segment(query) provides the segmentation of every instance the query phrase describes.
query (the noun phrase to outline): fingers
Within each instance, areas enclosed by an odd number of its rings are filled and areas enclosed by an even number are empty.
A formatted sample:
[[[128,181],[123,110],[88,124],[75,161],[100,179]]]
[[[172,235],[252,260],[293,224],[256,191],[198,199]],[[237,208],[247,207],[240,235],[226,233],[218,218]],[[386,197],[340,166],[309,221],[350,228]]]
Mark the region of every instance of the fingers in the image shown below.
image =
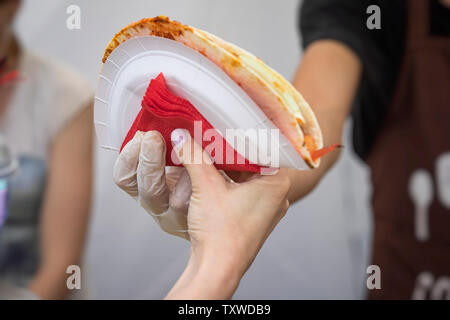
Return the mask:
[[[169,187],[170,190],[172,191],[183,173],[186,173],[186,169],[183,167],[179,167],[170,166],[166,167],[166,172],[165,177],[166,175],[166,182]]]
[[[178,168],[183,170],[179,176],[179,178],[172,190],[169,201],[169,210],[162,215],[156,217],[161,228],[161,229],[170,234],[189,240],[189,236],[187,222],[187,214],[189,206],[189,202],[192,190],[189,176],[187,172],[184,168]],[[166,176],[167,178],[167,171]]]
[[[141,205],[145,208],[156,214],[160,214],[164,212],[168,209],[169,197],[169,189],[166,183],[165,176],[165,160],[166,148],[164,140],[160,134],[156,131],[150,131],[143,134],[141,145],[137,170],[137,186]]]
[[[280,191],[288,191],[290,187],[290,181],[288,173],[289,172],[285,169],[275,169],[277,170],[273,173],[269,174],[264,174],[258,175],[260,174],[255,174],[251,176],[245,181],[242,183],[255,184],[253,183],[259,184],[257,183],[266,184],[271,184],[280,185],[281,189]]]
[[[176,236],[189,240],[189,236],[188,229],[187,220],[186,216],[184,212],[178,211],[171,207],[170,206],[169,210],[160,216],[154,216],[163,231]]]
[[[140,204],[153,216],[163,230],[169,233],[183,238],[188,239],[186,215],[191,189],[189,177],[185,169],[183,174],[177,175],[181,177],[176,184],[175,192],[175,196],[173,201],[174,207],[169,209],[169,189],[165,177],[165,160],[166,148],[164,140],[160,134],[155,131],[150,131],[145,133],[137,131],[134,138],[128,142],[119,155],[115,163],[113,175],[115,183],[122,189],[134,197],[139,197]]]
[[[177,129],[172,132],[171,137],[174,149],[179,159],[186,169],[190,177],[193,187],[202,185],[212,180],[216,183],[224,183],[224,180],[218,171],[214,166],[212,161],[208,154],[202,148],[197,142],[192,139],[188,131],[181,129]]]
[[[187,214],[190,199],[192,191],[191,183],[189,175],[185,169],[180,176],[171,194],[169,202],[169,206],[174,210],[178,212],[182,212],[183,214]]]
[[[275,174],[270,176],[261,176],[260,181],[254,180],[254,183],[263,183],[264,185],[268,185],[271,190],[272,190],[271,195],[277,197],[279,200],[279,208],[273,221],[271,229],[268,233],[268,235],[272,232],[275,227],[285,215],[289,208],[290,204],[288,198],[288,194],[291,186],[291,182],[286,170],[282,169]]]
[[[138,193],[136,175],[143,132],[137,131],[133,139],[128,142],[119,155],[115,163],[113,171],[113,179],[117,186],[126,192],[133,197],[137,197]]]

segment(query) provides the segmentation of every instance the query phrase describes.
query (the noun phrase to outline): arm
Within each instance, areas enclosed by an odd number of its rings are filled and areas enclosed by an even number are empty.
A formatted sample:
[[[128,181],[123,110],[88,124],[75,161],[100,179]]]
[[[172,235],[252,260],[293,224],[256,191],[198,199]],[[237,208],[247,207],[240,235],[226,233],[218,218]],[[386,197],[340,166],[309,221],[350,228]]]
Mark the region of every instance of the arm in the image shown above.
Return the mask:
[[[220,300],[231,299],[238,286],[243,274],[238,271],[242,262],[232,260],[228,261],[223,257],[216,253],[210,252],[202,256],[191,252],[188,263],[184,271],[165,298],[167,300],[173,300],[218,299]]]
[[[179,129],[172,132],[172,141],[178,158],[186,169],[192,187],[187,218],[188,231],[186,238],[190,240],[191,250],[189,262],[183,274],[168,294],[166,299],[226,299],[231,298],[245,272],[252,262],[266,239],[287,211],[288,207],[287,194],[291,183],[285,169],[271,176],[252,175],[248,181],[240,183],[229,182],[215,167],[207,152],[192,139],[188,131]],[[151,185],[157,179],[164,176],[164,164],[166,150],[164,140],[158,132],[150,131],[145,133],[137,132],[133,139],[129,141],[117,158],[115,168],[115,179],[118,186],[130,194],[138,195],[144,208],[149,207],[151,202],[155,203]],[[159,188],[161,194],[169,191],[164,178]]]
[[[303,95],[313,108],[321,126],[325,145],[329,145],[337,142],[341,139],[344,124],[349,112],[359,82],[361,70],[361,64],[358,57],[347,47],[335,41],[322,40],[312,44],[306,51],[295,77],[294,85]],[[190,258],[185,270],[165,299],[187,299],[206,298],[219,299],[230,298],[236,289],[243,274],[240,267],[245,259],[227,256],[223,251],[207,251],[200,254],[193,248]],[[295,201],[309,193],[317,184],[324,175],[333,165],[339,157],[339,152],[334,152],[322,159],[321,165],[318,169],[309,171],[281,170],[288,175],[290,182],[289,201]],[[231,233],[223,239],[228,242],[236,236]],[[250,238],[258,234],[256,230],[246,235]],[[247,199],[247,196],[241,195],[238,199]],[[251,264],[244,262],[245,267]],[[248,244],[243,247],[251,248]],[[210,208],[219,207],[211,205]],[[231,210],[227,210],[228,215]]]
[[[314,111],[321,127],[325,146],[341,141],[345,121],[349,113],[360,79],[362,66],[359,57],[346,46],[336,41],[330,40],[321,40],[311,44],[306,50],[296,73],[293,83],[309,103]],[[317,185],[320,180],[339,158],[340,150],[324,156],[318,169],[307,171],[290,170],[289,174],[292,186],[289,195],[289,200],[293,202],[307,195]]]
[[[359,58],[346,46],[336,41],[326,40],[320,40],[311,44],[306,51],[295,76],[294,85],[303,94],[314,110],[322,130],[325,145],[329,145],[340,141],[344,124],[349,112],[359,81],[362,67]],[[163,230],[186,239],[186,233],[172,232],[168,226],[160,223],[165,219],[169,221],[183,221],[188,208],[191,189],[191,184],[185,173],[174,175],[166,175],[164,168],[165,164],[165,158],[161,157],[161,150],[165,150],[157,140],[147,142],[153,146],[146,157],[153,161],[146,161],[149,172],[143,182],[146,201],[144,208],[151,212],[158,214],[167,211],[165,215],[156,217]],[[307,171],[288,170],[292,187],[289,193],[289,201],[293,202],[307,195],[317,184],[324,175],[332,166],[339,156],[339,149],[323,157],[321,165],[318,169]],[[136,172],[130,173],[128,168],[137,168],[138,159],[134,156],[129,156],[117,161],[114,170],[114,179],[117,185],[133,197],[141,193],[138,189],[136,181]],[[248,173],[234,171],[226,172],[235,182],[241,182],[248,179]],[[137,142],[135,146],[130,145],[130,154],[138,154],[140,146]],[[166,186],[166,180],[171,182]]]
[[[66,268],[70,265],[79,263],[83,248],[90,207],[91,193],[92,147],[92,105],[83,111],[75,120],[67,125],[55,140],[51,152],[48,179],[42,210],[40,237],[41,255],[41,265],[30,286],[30,290],[43,299],[57,299],[64,298],[67,293],[66,282],[67,277]]]
[[[191,138],[187,130],[174,130],[171,136],[174,147],[178,157],[188,172],[192,185],[192,193],[188,213],[188,231],[191,244],[191,253],[189,262],[185,271],[165,299],[227,299],[231,298],[238,285],[240,280],[253,261],[266,239],[285,214],[289,206],[287,195],[290,185],[286,170],[280,170],[272,176],[262,176],[255,174],[246,182],[236,183],[225,180],[224,176],[216,169],[207,152]],[[145,148],[140,150],[145,153]]]

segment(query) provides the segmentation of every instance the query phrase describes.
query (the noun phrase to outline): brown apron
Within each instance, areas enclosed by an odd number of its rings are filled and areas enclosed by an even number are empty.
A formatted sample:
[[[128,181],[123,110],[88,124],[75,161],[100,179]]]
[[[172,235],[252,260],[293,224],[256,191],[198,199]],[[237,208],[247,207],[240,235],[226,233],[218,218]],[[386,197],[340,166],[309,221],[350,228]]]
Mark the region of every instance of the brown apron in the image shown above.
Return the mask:
[[[430,35],[430,2],[423,0],[408,1],[408,17],[407,38],[403,63],[400,73],[397,88],[384,125],[368,158],[373,184],[373,196],[372,200],[375,222],[373,256],[373,264],[380,266],[381,288],[369,290],[369,299],[450,299],[450,98],[450,43],[449,38]]]

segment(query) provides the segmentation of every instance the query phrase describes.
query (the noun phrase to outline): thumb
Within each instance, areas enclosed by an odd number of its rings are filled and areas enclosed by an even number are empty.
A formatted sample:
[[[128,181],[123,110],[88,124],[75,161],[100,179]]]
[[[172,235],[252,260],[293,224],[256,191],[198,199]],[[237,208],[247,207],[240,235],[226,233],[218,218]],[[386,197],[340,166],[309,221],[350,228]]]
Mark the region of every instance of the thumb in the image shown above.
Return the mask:
[[[199,144],[193,139],[188,131],[183,129],[175,129],[171,134],[171,139],[174,151],[175,151],[178,158],[186,169],[190,177],[192,185],[198,187],[205,184],[212,180],[218,183],[223,183],[224,179],[214,166],[213,162],[207,152],[203,150],[200,144]]]

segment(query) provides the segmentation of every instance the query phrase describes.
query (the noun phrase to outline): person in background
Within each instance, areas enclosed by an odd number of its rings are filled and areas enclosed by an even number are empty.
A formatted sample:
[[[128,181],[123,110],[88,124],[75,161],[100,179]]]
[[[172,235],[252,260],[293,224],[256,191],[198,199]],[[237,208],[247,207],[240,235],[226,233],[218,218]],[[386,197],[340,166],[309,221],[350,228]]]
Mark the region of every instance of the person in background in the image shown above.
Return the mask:
[[[426,0],[380,1],[306,0],[303,4],[299,21],[305,53],[293,82],[315,109],[328,143],[341,136],[344,119],[351,113],[353,117],[353,138],[356,154],[370,166],[373,189],[372,202],[374,218],[374,236],[371,263],[380,267],[380,288],[368,291],[370,299],[450,299],[450,284],[447,279],[450,274],[450,237],[448,231],[450,224],[450,204],[445,193],[449,191],[450,155],[450,96],[448,88],[450,81],[450,1]],[[374,5],[379,9],[379,28],[370,28],[369,17],[373,15]],[[336,160],[329,156],[322,171]],[[304,196],[302,188],[295,188],[298,197]]]
[[[373,190],[372,200],[375,225],[372,263],[380,267],[381,288],[370,291],[369,298],[396,299],[442,299],[450,297],[450,285],[448,281],[450,269],[450,201],[448,197],[450,169],[450,76],[450,1],[438,0],[384,1],[306,0],[301,5],[300,27],[305,51],[295,76],[293,83],[311,105],[321,126],[325,145],[337,143],[341,140],[346,119],[352,114],[354,122],[353,136],[356,153],[371,167]],[[134,189],[136,181],[116,170],[114,174],[116,183],[132,195],[147,199],[146,208],[152,208],[154,214],[187,212],[192,204],[190,181],[183,172],[173,188],[165,186],[174,177],[164,174],[164,161],[145,161],[150,174],[143,194]],[[309,171],[279,170],[290,177],[288,198],[291,203],[304,197],[313,190],[337,160],[340,152],[336,151],[324,157],[319,168]],[[141,154],[133,165],[139,168],[142,159],[163,159],[165,151],[164,142],[160,137],[144,137],[149,146],[136,151]],[[379,6],[381,18],[381,29],[368,28],[368,8],[373,5]],[[235,182],[245,181],[248,177],[232,175]],[[240,264],[236,262],[230,268],[240,269]],[[251,237],[251,233],[243,233],[244,237]],[[241,196],[234,201],[243,201]]]
[[[3,71],[8,74],[17,69],[19,77],[0,85],[0,134],[18,162],[18,171],[7,180],[8,200],[8,217],[2,229],[0,243],[0,282],[5,285],[25,288],[34,296],[44,299],[64,298],[67,294],[66,281],[67,277],[66,270],[68,266],[80,264],[90,210],[92,158],[92,110],[93,92],[85,80],[64,66],[30,52],[19,43],[12,29],[13,19],[20,6],[20,0],[0,0],[0,58],[3,63]]]

